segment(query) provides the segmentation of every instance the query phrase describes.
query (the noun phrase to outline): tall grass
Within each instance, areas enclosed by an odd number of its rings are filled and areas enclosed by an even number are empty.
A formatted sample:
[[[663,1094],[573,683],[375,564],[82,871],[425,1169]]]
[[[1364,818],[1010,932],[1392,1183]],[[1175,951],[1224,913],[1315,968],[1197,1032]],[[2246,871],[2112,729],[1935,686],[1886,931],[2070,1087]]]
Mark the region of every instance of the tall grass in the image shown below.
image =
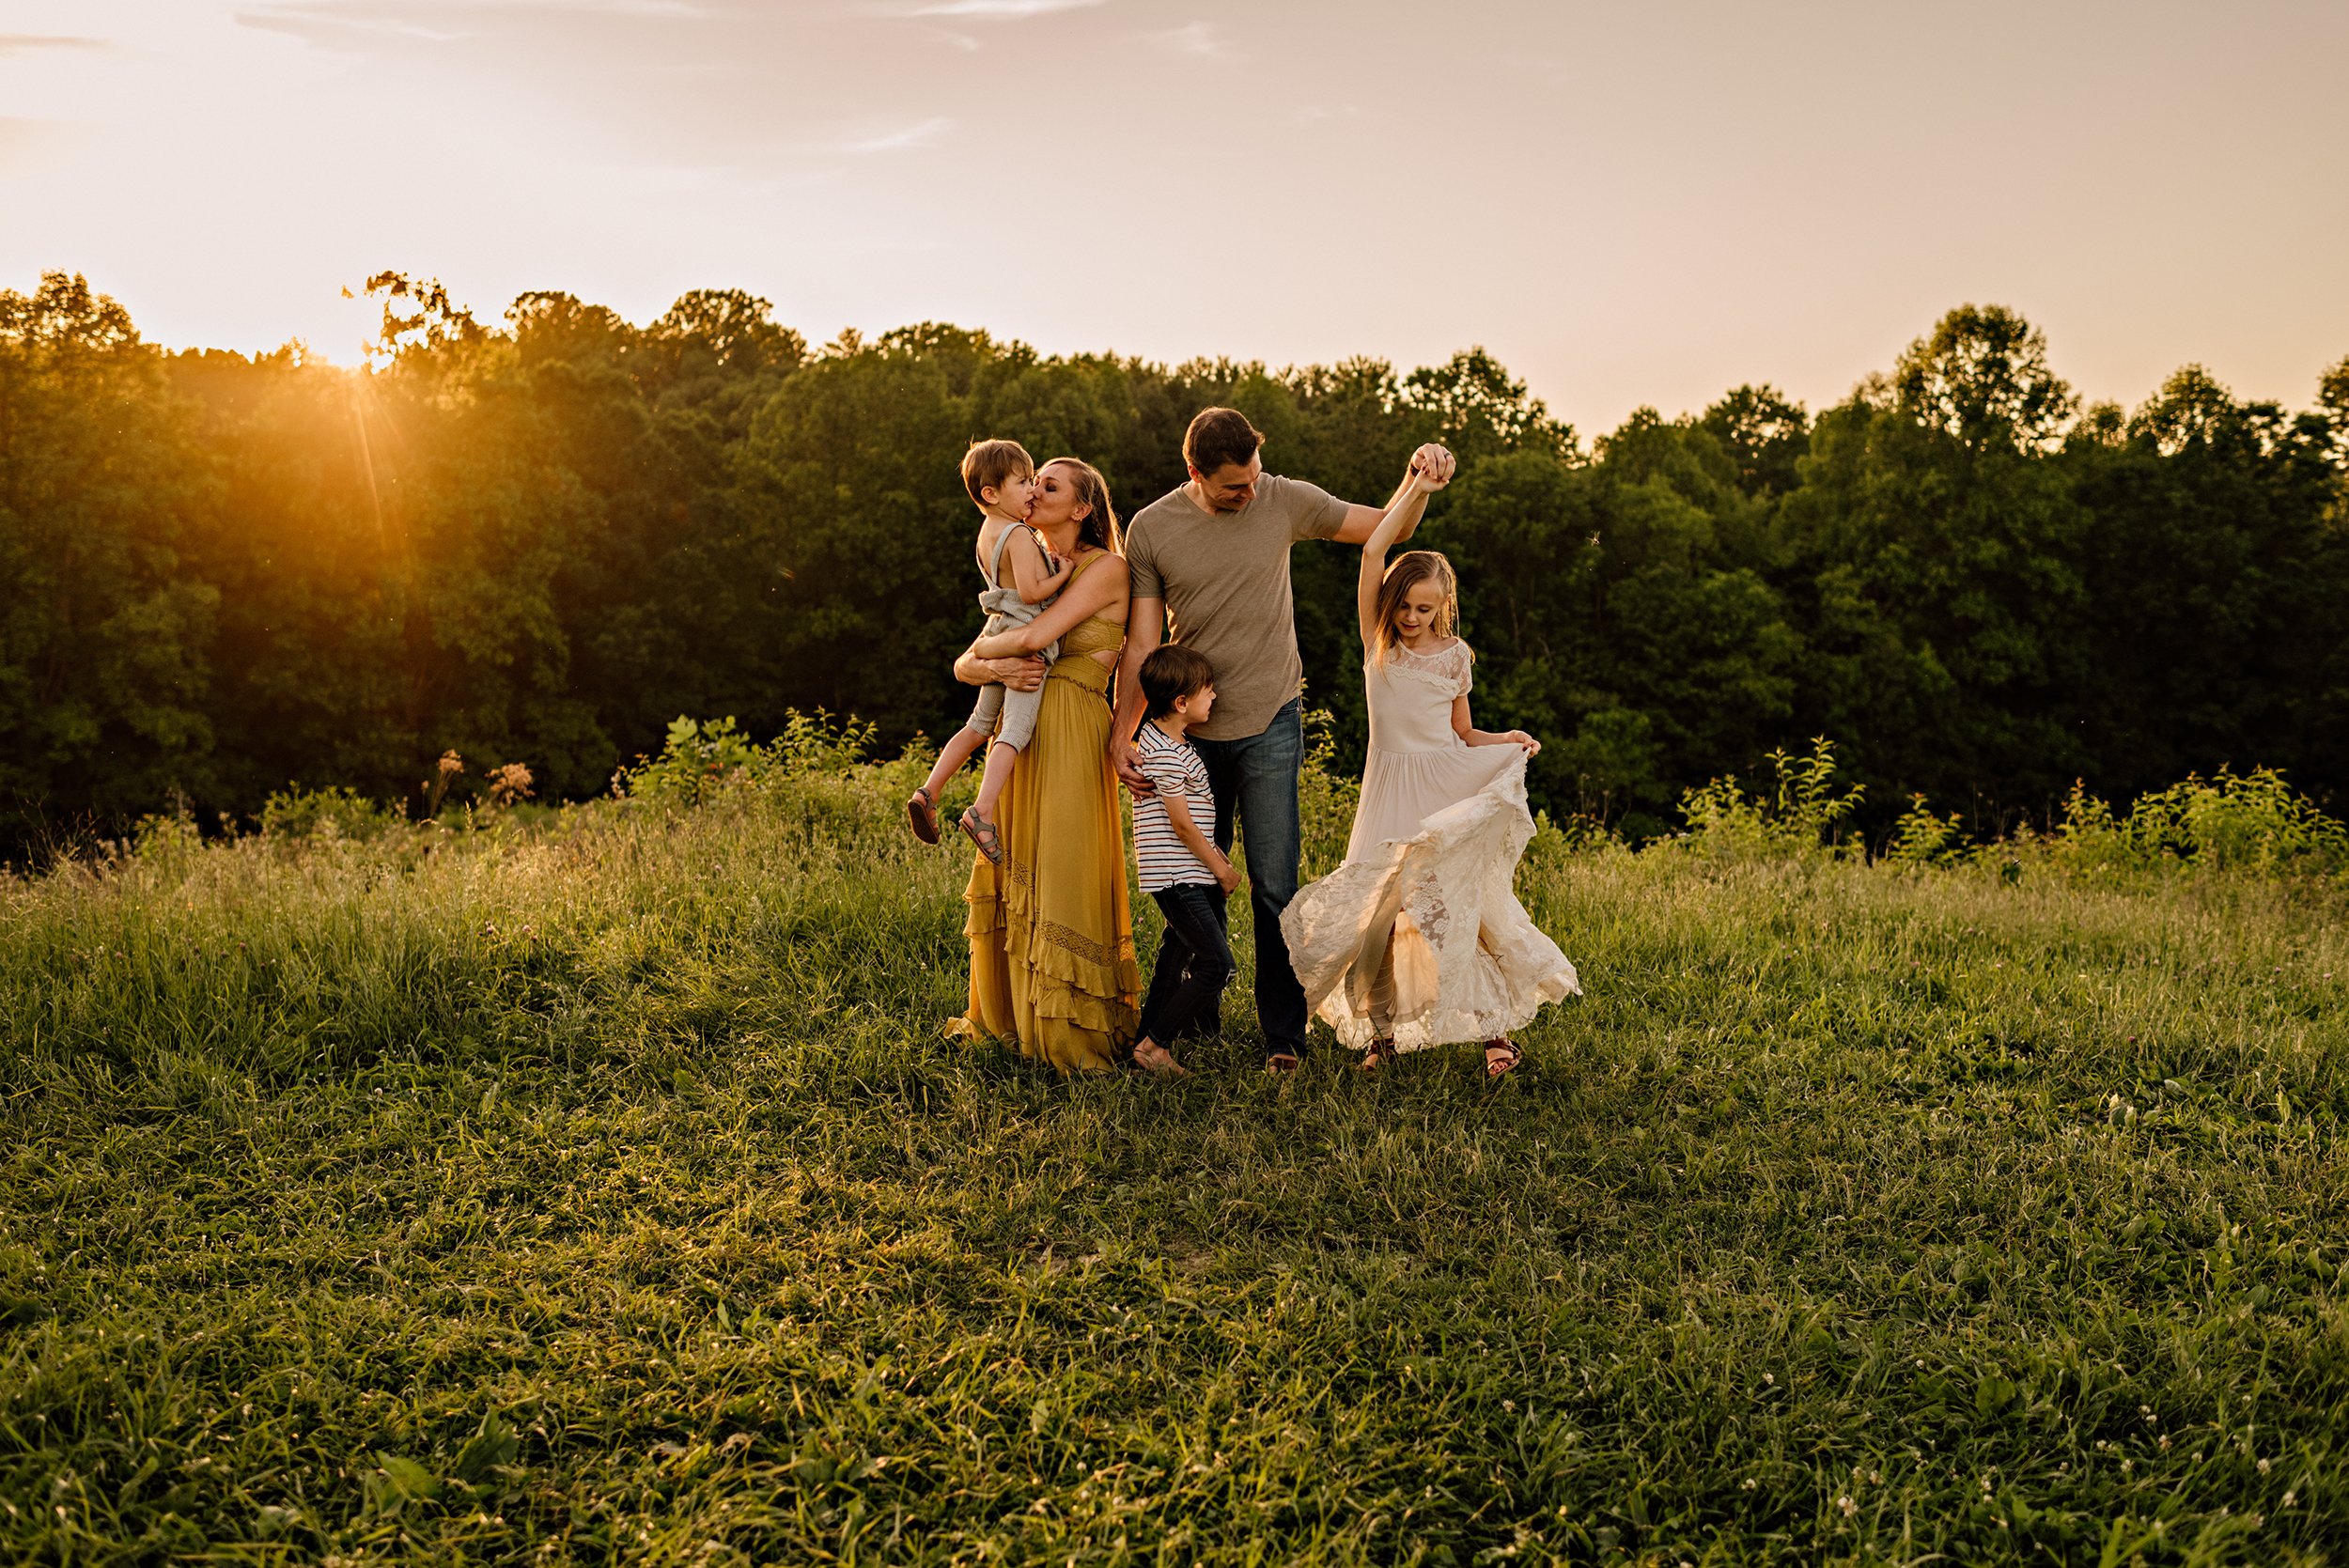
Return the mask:
[[[1580,966],[1589,994],[1526,1031],[1527,1067],[1488,1090],[1475,1054],[1425,1053],[1366,1080],[1325,1047],[1288,1082],[1255,1074],[1244,985],[1191,1081],[1061,1080],[940,1035],[962,998],[962,855],[913,845],[896,811],[923,759],[876,766],[812,729],[790,750],[708,768],[701,725],[612,802],[408,826],[321,809],[224,844],[162,823],[117,856],[0,887],[0,1559],[34,1561],[1890,1561],[2316,1562],[2340,1557],[2349,1368],[2341,1127],[2349,952],[2333,879],[2260,874],[2256,856],[2067,862],[2058,843],[1917,872],[1725,830],[1640,853],[1537,838],[1519,889]],[[1321,858],[1344,792],[1314,784]],[[1775,809],[1729,791],[1716,815]]]

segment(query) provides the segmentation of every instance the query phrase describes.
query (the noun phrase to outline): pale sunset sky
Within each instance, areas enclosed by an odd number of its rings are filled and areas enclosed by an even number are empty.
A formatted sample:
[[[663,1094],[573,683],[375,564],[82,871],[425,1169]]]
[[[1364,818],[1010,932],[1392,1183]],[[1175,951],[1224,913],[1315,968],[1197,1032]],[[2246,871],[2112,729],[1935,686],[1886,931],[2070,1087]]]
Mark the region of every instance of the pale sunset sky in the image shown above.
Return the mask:
[[[643,322],[692,287],[744,287],[813,339],[941,318],[1057,350],[1260,358],[1277,365],[1370,353],[1409,367],[1483,343],[1589,436],[1642,404],[1693,411],[1739,381],[1769,381],[1818,409],[1964,302],[2011,304],[2049,333],[2056,365],[2085,396],[2137,404],[2180,364],[2198,360],[2239,394],[2309,406],[2319,372],[2349,347],[2349,4],[2299,3],[1555,3],[1240,0],[0,0],[0,287],[30,289],[43,268],[83,272],[160,343],[263,349],[298,335],[333,361],[353,361],[366,318],[338,293],[385,267],[439,277],[487,319],[526,288],[566,289]]]

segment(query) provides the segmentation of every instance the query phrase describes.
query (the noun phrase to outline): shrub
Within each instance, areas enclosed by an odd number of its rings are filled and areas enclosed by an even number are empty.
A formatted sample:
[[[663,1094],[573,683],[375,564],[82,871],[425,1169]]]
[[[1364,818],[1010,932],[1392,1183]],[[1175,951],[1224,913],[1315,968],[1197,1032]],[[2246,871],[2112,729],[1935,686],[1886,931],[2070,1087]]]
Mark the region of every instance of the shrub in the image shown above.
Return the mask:
[[[1733,774],[1684,793],[1681,808],[1688,829],[1670,842],[1700,854],[1725,857],[1807,857],[1824,852],[1838,857],[1846,851],[1841,842],[1842,826],[1859,804],[1864,789],[1857,785],[1839,793],[1834,786],[1834,747],[1826,737],[1818,737],[1810,755],[1797,758],[1781,749],[1767,754],[1775,777],[1768,794],[1748,796]]]
[[[310,790],[291,782],[285,790],[272,793],[265,802],[258,821],[264,837],[300,839],[321,836],[361,840],[373,840],[405,819],[397,806],[366,800],[354,789],[338,785]]]

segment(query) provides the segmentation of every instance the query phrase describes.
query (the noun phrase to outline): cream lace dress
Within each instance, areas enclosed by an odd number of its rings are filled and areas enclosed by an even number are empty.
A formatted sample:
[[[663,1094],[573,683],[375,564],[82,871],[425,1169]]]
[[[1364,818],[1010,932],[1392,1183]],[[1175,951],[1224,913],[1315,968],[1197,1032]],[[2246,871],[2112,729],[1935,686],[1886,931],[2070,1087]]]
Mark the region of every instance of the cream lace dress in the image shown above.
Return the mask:
[[[1451,727],[1452,703],[1470,689],[1472,657],[1464,642],[1423,655],[1399,646],[1365,666],[1370,724],[1367,764],[1346,862],[1329,876],[1300,890],[1282,916],[1283,934],[1309,1002],[1344,1043],[1358,1049],[1390,1037],[1398,1050],[1501,1036],[1530,1022],[1543,1003],[1580,993],[1575,968],[1517,902],[1512,888],[1515,867],[1533,831],[1525,786],[1525,753],[1516,745],[1469,747]]]

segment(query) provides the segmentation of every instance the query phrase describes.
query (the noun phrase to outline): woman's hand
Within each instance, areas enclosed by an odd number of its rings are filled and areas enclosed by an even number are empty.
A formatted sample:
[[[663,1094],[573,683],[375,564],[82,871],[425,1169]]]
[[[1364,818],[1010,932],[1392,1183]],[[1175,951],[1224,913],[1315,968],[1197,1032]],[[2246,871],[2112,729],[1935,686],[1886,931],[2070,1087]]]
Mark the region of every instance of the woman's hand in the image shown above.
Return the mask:
[[[1039,689],[1045,680],[1048,668],[1046,661],[1039,656],[1031,656],[984,660],[980,661],[995,680],[1010,690],[1028,691]]]
[[[979,686],[1000,684],[1016,691],[1034,691],[1042,685],[1048,667],[1040,656],[987,659],[979,657],[972,650],[958,657],[954,667],[956,678],[967,685]]]
[[[1529,758],[1537,754],[1541,749],[1540,742],[1526,732],[1518,729],[1501,733],[1499,737],[1501,741],[1521,746]]]

